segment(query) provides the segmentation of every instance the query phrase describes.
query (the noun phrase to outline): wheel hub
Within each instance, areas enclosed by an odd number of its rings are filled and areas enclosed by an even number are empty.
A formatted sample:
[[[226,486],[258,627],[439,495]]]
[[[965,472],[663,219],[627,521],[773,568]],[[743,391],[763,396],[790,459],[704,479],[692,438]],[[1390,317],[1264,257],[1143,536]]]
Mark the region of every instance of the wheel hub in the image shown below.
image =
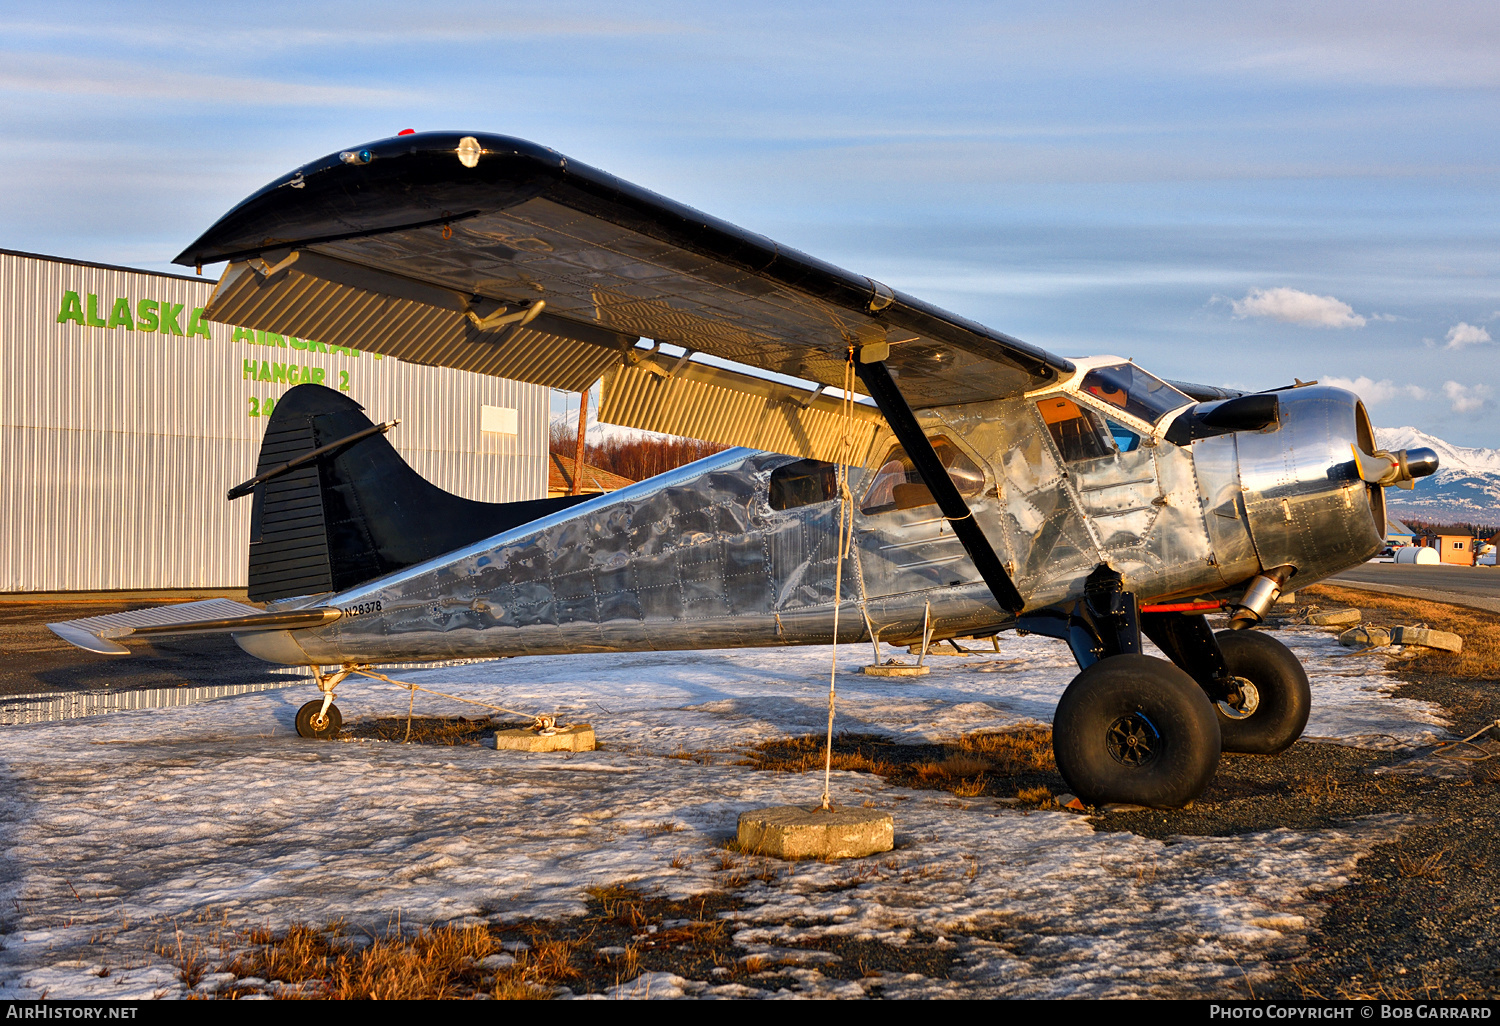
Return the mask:
[[[1235,687],[1228,700],[1218,700],[1215,705],[1226,718],[1236,720],[1247,719],[1255,713],[1259,705],[1259,693],[1255,685],[1245,678],[1235,677],[1232,682]]]
[[[1145,766],[1154,760],[1159,752],[1161,743],[1160,733],[1144,714],[1137,712],[1116,719],[1106,731],[1106,747],[1114,761],[1129,767]]]

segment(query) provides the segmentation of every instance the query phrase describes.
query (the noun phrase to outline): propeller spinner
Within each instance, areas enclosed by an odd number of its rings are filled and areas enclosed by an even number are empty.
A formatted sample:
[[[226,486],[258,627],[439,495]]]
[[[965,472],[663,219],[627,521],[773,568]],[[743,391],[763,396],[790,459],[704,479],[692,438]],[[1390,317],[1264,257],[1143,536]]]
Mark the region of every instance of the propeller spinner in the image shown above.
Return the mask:
[[[1356,445],[1351,445],[1360,479],[1367,483],[1388,487],[1393,485],[1409,490],[1413,489],[1415,478],[1428,476],[1436,472],[1440,463],[1437,455],[1431,448],[1419,448],[1389,452],[1385,450],[1376,450],[1371,453],[1363,453]]]

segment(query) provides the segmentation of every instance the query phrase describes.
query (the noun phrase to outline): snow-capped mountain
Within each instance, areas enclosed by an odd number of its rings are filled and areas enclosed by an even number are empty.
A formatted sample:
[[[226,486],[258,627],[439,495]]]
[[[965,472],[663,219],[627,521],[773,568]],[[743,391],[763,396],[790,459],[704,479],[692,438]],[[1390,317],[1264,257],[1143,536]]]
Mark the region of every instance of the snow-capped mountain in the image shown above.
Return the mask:
[[[1436,475],[1418,480],[1414,492],[1387,489],[1387,501],[1392,514],[1400,518],[1402,514],[1431,520],[1500,523],[1500,449],[1456,446],[1408,425],[1397,428],[1376,428],[1377,443],[1383,448],[1391,450],[1427,447],[1438,453],[1440,468]]]

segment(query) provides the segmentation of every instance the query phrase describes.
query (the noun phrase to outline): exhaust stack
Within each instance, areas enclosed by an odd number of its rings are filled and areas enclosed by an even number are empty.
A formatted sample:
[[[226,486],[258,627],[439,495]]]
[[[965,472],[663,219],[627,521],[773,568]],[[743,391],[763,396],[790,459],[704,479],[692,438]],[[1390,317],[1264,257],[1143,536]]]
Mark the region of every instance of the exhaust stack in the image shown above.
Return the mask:
[[[1234,612],[1228,625],[1230,630],[1242,630],[1252,627],[1263,619],[1265,614],[1280,595],[1283,584],[1294,572],[1293,568],[1282,566],[1265,572],[1253,578],[1243,597],[1233,605]]]

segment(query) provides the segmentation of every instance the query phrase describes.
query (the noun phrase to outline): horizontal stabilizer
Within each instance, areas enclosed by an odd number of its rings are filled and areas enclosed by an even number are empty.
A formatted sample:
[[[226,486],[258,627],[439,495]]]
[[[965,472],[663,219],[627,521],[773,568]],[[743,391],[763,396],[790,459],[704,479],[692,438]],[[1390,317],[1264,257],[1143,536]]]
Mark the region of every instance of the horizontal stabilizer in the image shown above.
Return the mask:
[[[207,633],[229,633],[250,631],[309,628],[332,622],[342,615],[338,609],[327,607],[276,612],[266,612],[246,604],[226,599],[211,599],[202,601],[154,607],[48,624],[48,628],[61,639],[82,649],[104,655],[126,655],[130,652],[118,640],[129,636]]]

